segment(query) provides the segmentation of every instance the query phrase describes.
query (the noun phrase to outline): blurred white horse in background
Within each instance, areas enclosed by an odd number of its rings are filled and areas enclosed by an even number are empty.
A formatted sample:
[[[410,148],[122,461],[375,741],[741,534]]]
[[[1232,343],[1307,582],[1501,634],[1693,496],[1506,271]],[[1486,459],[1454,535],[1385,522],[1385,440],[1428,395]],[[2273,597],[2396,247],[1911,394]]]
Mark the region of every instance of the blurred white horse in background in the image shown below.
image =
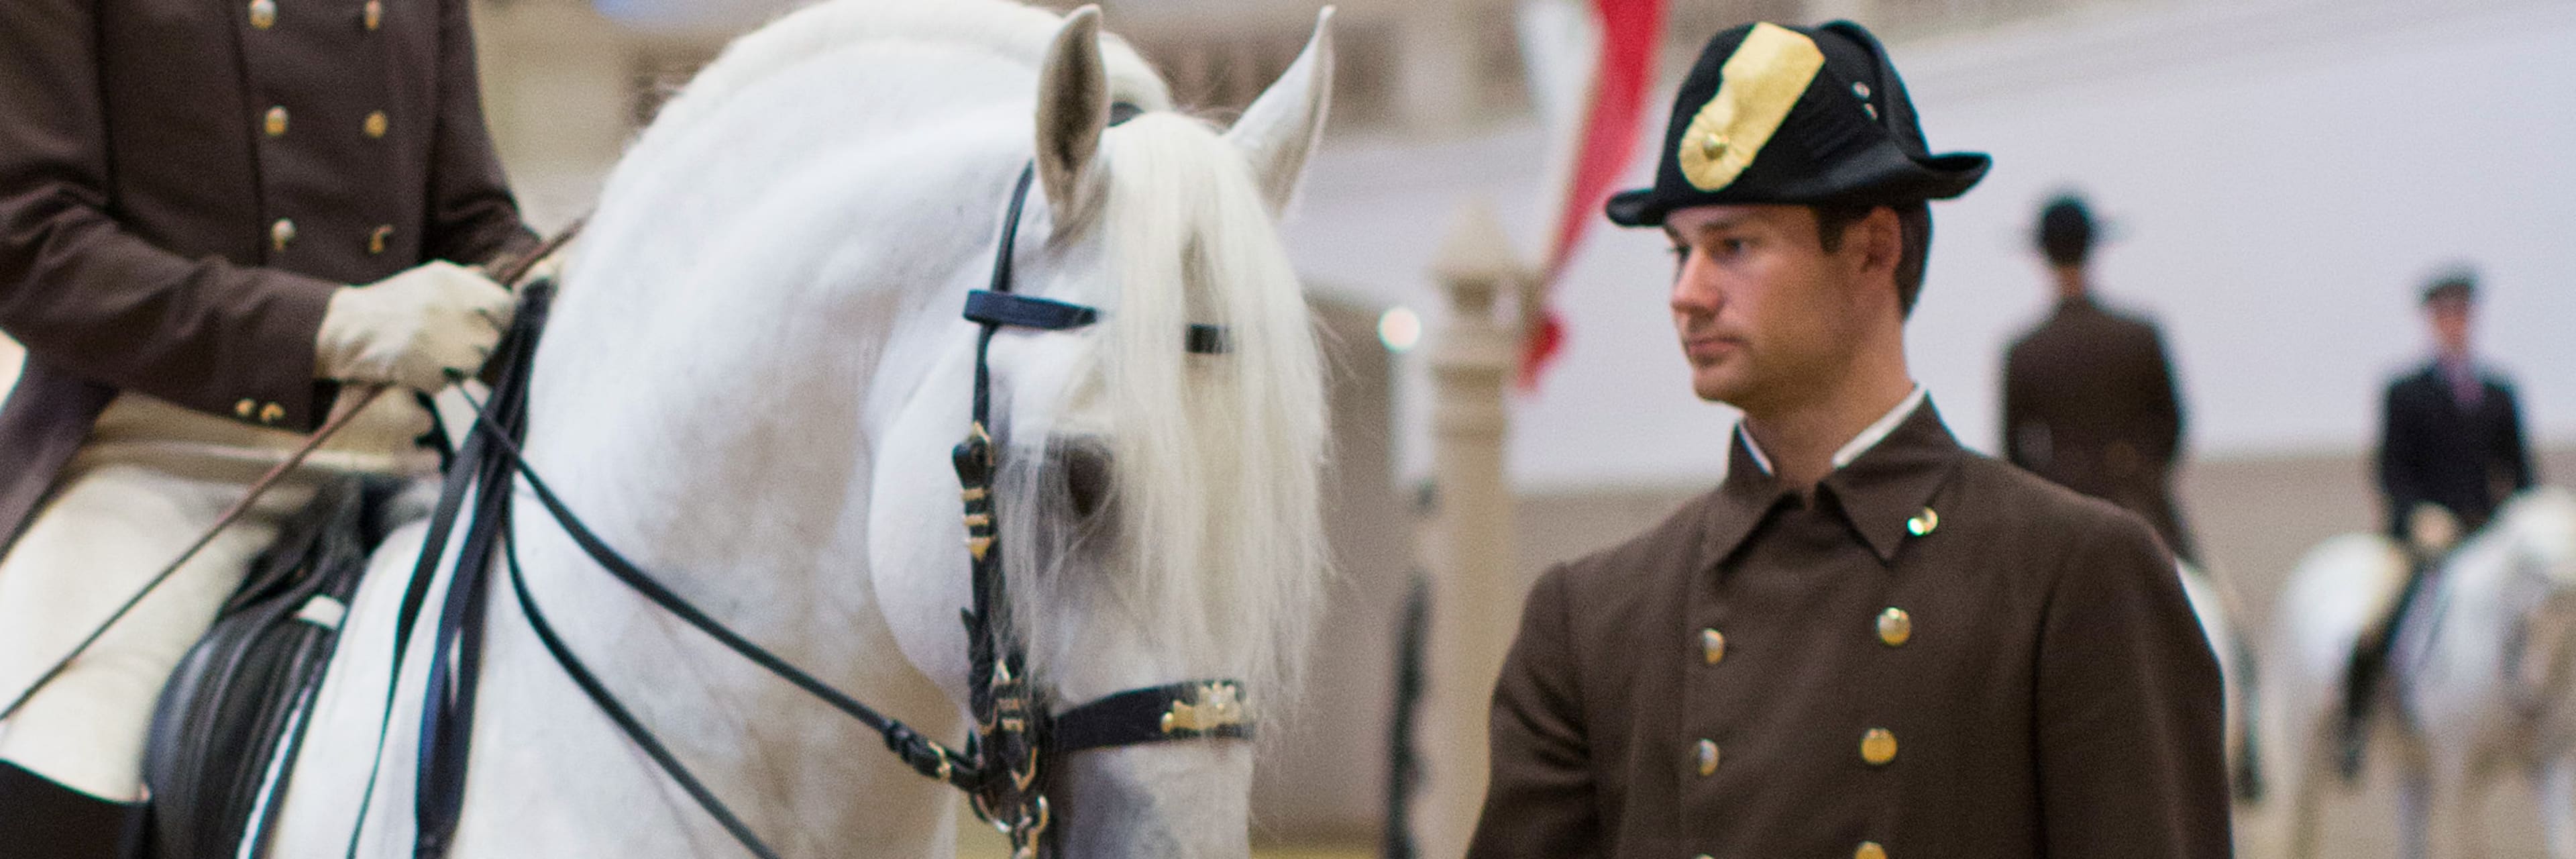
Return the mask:
[[[2178,573],[2184,590],[2218,663],[2222,678],[2228,762],[2235,797],[2241,801],[2253,801],[2259,789],[2259,776],[2251,766],[2257,738],[2251,725],[2259,697],[2252,683],[2254,666],[2238,621],[2233,591],[2202,568],[2189,562],[2177,561]]]
[[[2487,855],[2479,810],[2494,779],[2517,772],[2534,780],[2550,853],[2556,859],[2576,859],[2576,494],[2546,486],[2517,496],[2427,575],[2429,588],[2411,603],[2389,662],[2374,724],[2388,727],[2385,764],[2400,767],[2398,828],[2407,859],[2476,859]],[[2297,859],[2316,856],[2319,796],[2337,786],[2340,726],[2349,661],[2362,632],[2394,602],[2405,577],[2406,559],[2397,543],[2378,534],[2344,534],[2312,548],[2293,573],[2274,612],[2274,632],[2263,658],[2262,775],[2269,785],[2259,836]]]
[[[979,327],[960,317],[969,290],[986,286],[1013,184],[1034,157],[1042,193],[1031,196],[1015,253],[1017,292],[1099,308],[1100,323],[1072,331],[1003,329],[989,347],[1012,628],[1026,647],[1031,679],[1059,711],[1122,690],[1210,678],[1242,678],[1254,713],[1276,718],[1312,625],[1324,564],[1317,487],[1327,429],[1320,361],[1303,295],[1274,225],[1320,132],[1333,67],[1328,31],[1227,131],[1172,110],[1164,84],[1087,9],[1065,16],[990,0],[831,0],[791,14],[734,44],[663,111],[616,168],[551,316],[530,393],[528,460],[603,539],[739,633],[952,748],[966,738],[968,561],[951,449],[966,433]],[[533,593],[573,651],[762,838],[788,856],[953,856],[958,795],[889,756],[880,737],[707,640],[609,577],[533,502],[518,504],[515,531]],[[493,602],[456,857],[739,856],[731,838],[630,743],[549,659],[506,590]],[[1056,854],[1073,859],[1248,856],[1252,745],[1226,739],[1087,750],[1049,761]],[[392,538],[354,604],[269,852],[284,857],[342,856],[354,828],[385,694],[393,613],[420,531]],[[366,857],[409,856],[419,703],[428,635],[404,661],[401,697],[359,846]],[[1184,351],[1190,324],[1224,326],[1223,354]],[[1113,102],[1143,113],[1110,128]]]

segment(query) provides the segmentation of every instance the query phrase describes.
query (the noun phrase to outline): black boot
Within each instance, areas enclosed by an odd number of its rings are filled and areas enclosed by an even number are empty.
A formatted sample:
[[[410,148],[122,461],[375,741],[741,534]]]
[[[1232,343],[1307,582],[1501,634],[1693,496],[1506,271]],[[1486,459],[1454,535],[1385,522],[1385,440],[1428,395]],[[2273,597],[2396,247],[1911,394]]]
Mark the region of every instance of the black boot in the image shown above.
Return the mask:
[[[0,859],[123,859],[136,854],[144,806],[102,800],[64,786],[8,762],[0,761]]]
[[[2364,630],[2347,666],[2343,717],[2339,734],[2340,748],[2339,773],[2347,784],[2358,780],[2369,735],[2371,712],[2387,675],[2393,647],[2412,606],[2426,586],[2427,574],[2442,559],[2437,554],[2412,557],[2405,581],[2389,613]]]
[[[2387,659],[2390,634],[2376,629],[2369,632],[2354,650],[2347,668],[2344,687],[2345,699],[2338,734],[2338,774],[2346,784],[2358,781],[2368,740],[2371,709]]]

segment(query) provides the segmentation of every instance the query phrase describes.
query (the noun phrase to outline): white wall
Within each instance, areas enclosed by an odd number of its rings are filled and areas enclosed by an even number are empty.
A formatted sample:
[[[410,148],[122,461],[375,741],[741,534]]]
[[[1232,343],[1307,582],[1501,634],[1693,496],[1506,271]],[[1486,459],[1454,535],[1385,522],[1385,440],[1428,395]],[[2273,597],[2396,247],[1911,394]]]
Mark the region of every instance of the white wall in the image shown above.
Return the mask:
[[[1894,46],[1936,150],[1979,149],[1996,155],[1994,173],[1962,200],[1938,205],[1929,287],[1910,330],[1913,365],[1965,442],[1993,447],[1998,354],[2013,333],[2043,313],[2047,291],[2026,236],[2036,206],[2061,186],[2086,190],[2116,232],[2099,256],[2098,275],[2108,299],[2158,315],[2176,352],[2198,455],[2223,457],[2361,448],[2373,442],[2378,385],[2425,352],[2414,300],[2427,273],[2451,259],[2475,262],[2487,286],[2483,348],[2517,377],[2536,437],[2576,442],[2576,145],[2576,2],[2480,0],[2452,3],[2280,1],[2180,6],[2051,20],[1953,41]],[[1512,466],[1525,488],[1704,481],[1720,469],[1728,410],[1692,401],[1662,303],[1670,268],[1658,234],[1604,227],[1557,293],[1572,341],[1542,390],[1518,403]],[[1291,239],[1306,272],[1436,316],[1438,296],[1425,273],[1460,201],[1486,197],[1526,237],[1535,237],[1542,135],[1525,128],[1451,144],[1338,142],[1325,150]],[[1404,463],[1414,473],[1425,460],[1422,405],[1406,402]],[[1420,361],[1411,359],[1405,393],[1423,391]]]

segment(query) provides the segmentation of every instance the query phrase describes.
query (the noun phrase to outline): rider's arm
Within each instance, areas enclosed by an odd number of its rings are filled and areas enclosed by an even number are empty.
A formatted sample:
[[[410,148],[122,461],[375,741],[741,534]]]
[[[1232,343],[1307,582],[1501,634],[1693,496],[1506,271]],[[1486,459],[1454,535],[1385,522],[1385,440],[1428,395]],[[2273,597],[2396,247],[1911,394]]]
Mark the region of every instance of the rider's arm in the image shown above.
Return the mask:
[[[2504,416],[2503,426],[2498,429],[2501,435],[2499,454],[2503,456],[2510,475],[2513,490],[2517,492],[2529,489],[2535,484],[2536,478],[2517,400],[2513,390],[2510,386],[2499,384],[2498,388],[2502,395],[2501,410]]]
[[[2418,472],[2422,458],[2419,452],[2420,442],[2406,396],[2404,380],[2389,386],[2383,399],[2382,428],[2377,462],[2380,487],[2387,501],[2390,520],[2389,533],[2403,540],[2407,534],[2406,521],[2412,510],[2426,498]]]
[[[336,283],[271,269],[238,265],[219,258],[183,258],[131,233],[111,215],[96,0],[10,0],[0,4],[0,157],[0,328],[26,346],[31,358],[97,382],[134,390],[203,411],[231,415],[238,402],[276,403],[284,409],[281,426],[309,428],[324,416],[313,373],[314,336]]]
[[[521,222],[519,209],[509,190],[487,126],[480,91],[467,0],[442,0],[438,68],[439,99],[430,175],[428,241],[423,248],[424,259],[443,259],[466,265],[483,264],[516,257],[533,249],[538,241]]]

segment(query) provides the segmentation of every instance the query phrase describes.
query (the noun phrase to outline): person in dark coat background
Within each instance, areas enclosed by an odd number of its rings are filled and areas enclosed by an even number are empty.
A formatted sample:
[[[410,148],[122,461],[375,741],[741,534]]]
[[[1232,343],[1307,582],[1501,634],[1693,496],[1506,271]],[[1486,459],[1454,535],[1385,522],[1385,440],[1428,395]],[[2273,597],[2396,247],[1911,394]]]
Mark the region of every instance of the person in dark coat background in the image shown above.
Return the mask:
[[[2052,200],[2042,210],[2035,238],[2055,281],[2057,302],[2051,315],[2012,343],[2005,362],[2002,403],[2006,456],[2012,463],[2082,493],[2109,501],[2145,518],[2178,558],[2195,559],[2195,548],[2172,497],[2171,477],[2182,450],[2184,415],[2167,350],[2155,324],[2139,316],[2107,308],[2094,298],[2088,264],[2098,236],[2094,221],[2083,199],[2069,194]]]
[[[1713,37],[1680,89],[1652,187],[1613,196],[1607,214],[1622,226],[1663,227],[1678,259],[1667,299],[1696,395],[1744,412],[1730,436],[1677,442],[1731,445],[1721,485],[1627,543],[1549,570],[1535,583],[1491,700],[1491,778],[1469,859],[1840,857],[1859,859],[2215,859],[2231,852],[2219,671],[2166,549],[2138,516],[1962,448],[1907,368],[1903,327],[1922,285],[1931,234],[1930,201],[1964,194],[1990,165],[1982,153],[1930,154],[1903,85],[1878,42],[1861,26],[1839,21],[1808,29],[1756,23]]]
[[[2441,547],[2482,527],[2504,500],[2536,482],[2514,389],[2502,372],[2479,361],[2471,348],[2471,328],[2477,295],[2474,276],[2463,270],[2440,277],[2423,293],[2422,306],[2433,335],[2435,354],[2424,366],[2394,379],[2385,391],[2378,463],[2379,484],[2386,500],[2389,534],[2416,545]]]
[[[2508,498],[2536,483],[2513,387],[2500,371],[2480,364],[2471,347],[2471,330],[2477,290],[2474,275],[2464,268],[2437,277],[2423,294],[2421,304],[2433,337],[2434,355],[2428,363],[2391,381],[2383,395],[2382,430],[2377,460],[2379,483],[2385,499],[2388,534],[2406,548],[2412,560],[2406,585],[2386,613],[2366,628],[2347,669],[2345,712],[2341,730],[2342,774],[2349,780],[2359,773],[2381,678],[2407,608],[2420,596],[2425,574],[2461,539],[2481,528]]]
[[[27,348],[24,369],[0,410],[0,701],[13,700],[128,599],[338,408],[352,408],[363,385],[433,391],[482,364],[514,307],[510,293],[473,268],[535,247],[504,181],[483,117],[466,0],[8,0],[0,5],[0,328]],[[283,522],[333,474],[434,474],[438,457],[417,443],[432,421],[417,397],[396,391],[353,417],[340,435],[0,724],[0,857],[82,859],[117,855],[130,821],[139,818],[141,747],[156,693]]]

